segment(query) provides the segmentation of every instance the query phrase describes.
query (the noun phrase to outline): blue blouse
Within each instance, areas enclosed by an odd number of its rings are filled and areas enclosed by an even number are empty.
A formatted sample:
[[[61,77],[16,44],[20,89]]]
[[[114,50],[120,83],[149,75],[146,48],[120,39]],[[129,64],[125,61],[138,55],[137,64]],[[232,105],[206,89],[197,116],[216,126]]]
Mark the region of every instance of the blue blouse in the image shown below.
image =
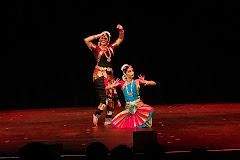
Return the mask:
[[[130,101],[134,101],[138,99],[139,99],[138,91],[137,88],[135,80],[133,82],[125,86],[123,90],[124,95],[125,99],[125,101],[130,102]],[[130,92],[131,94],[131,91],[133,92],[132,96],[133,95],[131,98]],[[131,89],[131,85],[132,85],[132,89]]]

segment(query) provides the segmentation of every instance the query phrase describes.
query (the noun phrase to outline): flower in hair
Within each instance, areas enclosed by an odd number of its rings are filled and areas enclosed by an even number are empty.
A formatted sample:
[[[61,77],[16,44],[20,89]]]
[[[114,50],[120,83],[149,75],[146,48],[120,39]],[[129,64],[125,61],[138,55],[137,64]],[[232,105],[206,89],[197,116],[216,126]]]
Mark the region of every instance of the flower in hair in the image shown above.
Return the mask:
[[[128,64],[124,64],[121,68],[122,72],[123,71],[125,67],[130,66]]]
[[[104,33],[108,35],[109,37],[109,42],[110,40],[111,35],[108,31],[104,31],[101,33]]]

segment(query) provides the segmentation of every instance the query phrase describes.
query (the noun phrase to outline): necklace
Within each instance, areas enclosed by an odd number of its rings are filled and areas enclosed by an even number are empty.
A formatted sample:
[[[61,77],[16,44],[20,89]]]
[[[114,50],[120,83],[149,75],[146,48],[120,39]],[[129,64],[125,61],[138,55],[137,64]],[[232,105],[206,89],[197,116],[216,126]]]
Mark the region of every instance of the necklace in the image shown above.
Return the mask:
[[[111,56],[110,52],[108,57],[107,55],[107,51],[105,52],[104,53],[106,57],[108,62],[112,61],[111,60]]]
[[[133,90],[132,92],[133,85],[133,81],[132,79],[131,86],[131,92],[129,93],[127,85],[126,84],[126,88],[127,94],[131,96],[132,98],[133,96]]]
[[[106,57],[108,62],[112,61],[111,60],[111,54],[109,49],[108,48],[104,48],[100,47],[101,49],[104,53]],[[108,50],[109,55],[108,57],[107,52]]]

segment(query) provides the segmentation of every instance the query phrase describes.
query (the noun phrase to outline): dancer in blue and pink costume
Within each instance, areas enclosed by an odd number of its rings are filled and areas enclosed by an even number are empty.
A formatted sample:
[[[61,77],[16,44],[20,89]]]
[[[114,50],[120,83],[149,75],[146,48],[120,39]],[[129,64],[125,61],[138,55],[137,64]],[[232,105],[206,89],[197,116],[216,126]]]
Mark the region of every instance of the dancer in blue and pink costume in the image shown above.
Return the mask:
[[[124,110],[115,116],[112,120],[112,125],[117,128],[142,128],[146,127],[148,128],[152,127],[152,116],[154,112],[154,108],[146,104],[144,104],[139,95],[141,85],[155,85],[157,84],[153,81],[149,81],[145,80],[145,77],[140,75],[139,78],[134,80],[134,71],[131,65],[126,64],[122,66],[123,75],[123,79],[121,82],[118,78],[113,85],[110,85],[105,88],[113,88],[119,86],[120,86],[124,94],[125,100],[126,101],[125,110]]]

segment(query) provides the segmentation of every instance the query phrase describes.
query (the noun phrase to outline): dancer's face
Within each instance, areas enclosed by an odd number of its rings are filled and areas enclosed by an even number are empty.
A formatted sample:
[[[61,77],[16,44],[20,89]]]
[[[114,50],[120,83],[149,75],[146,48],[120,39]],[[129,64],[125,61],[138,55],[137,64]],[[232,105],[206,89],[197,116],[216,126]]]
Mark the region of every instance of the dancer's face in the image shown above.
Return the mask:
[[[133,79],[134,77],[134,71],[132,67],[131,66],[127,69],[126,73],[126,77],[130,79]]]
[[[107,45],[109,41],[108,40],[108,36],[105,34],[103,34],[99,39],[100,45],[102,46],[106,46]]]

